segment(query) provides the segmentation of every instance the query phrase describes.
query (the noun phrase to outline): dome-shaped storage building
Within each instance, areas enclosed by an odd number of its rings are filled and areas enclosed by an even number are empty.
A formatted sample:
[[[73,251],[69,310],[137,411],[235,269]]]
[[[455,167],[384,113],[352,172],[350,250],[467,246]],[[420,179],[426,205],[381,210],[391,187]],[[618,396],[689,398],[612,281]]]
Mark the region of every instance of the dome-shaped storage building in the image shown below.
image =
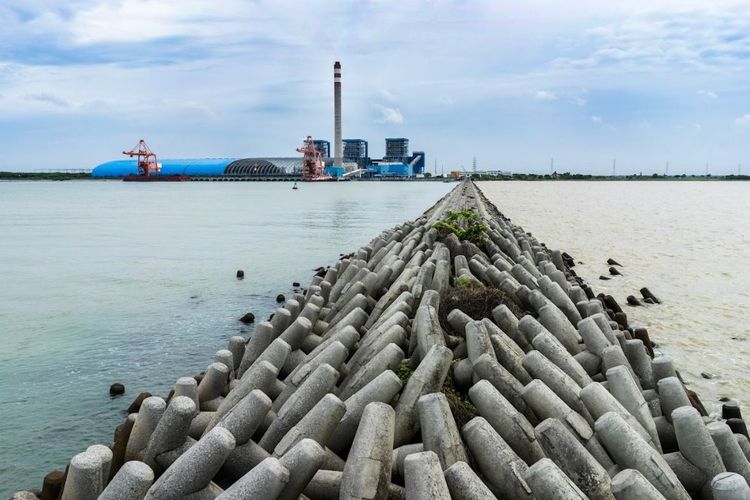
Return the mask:
[[[187,175],[193,177],[275,177],[292,176],[299,173],[301,169],[301,158],[247,158],[243,159],[229,158],[219,159],[169,159],[159,160],[161,167],[161,175]],[[92,176],[102,178],[115,178],[138,174],[136,160],[117,160],[104,163],[92,169]]]

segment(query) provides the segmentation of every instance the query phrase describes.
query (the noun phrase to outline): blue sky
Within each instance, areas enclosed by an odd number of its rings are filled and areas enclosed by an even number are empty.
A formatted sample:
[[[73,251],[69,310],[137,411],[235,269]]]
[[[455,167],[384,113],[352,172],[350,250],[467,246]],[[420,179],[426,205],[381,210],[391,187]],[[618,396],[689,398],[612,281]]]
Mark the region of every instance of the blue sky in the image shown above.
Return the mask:
[[[430,169],[469,167],[476,156],[478,168],[546,173],[554,156],[556,170],[608,174],[616,157],[618,173],[663,173],[668,160],[671,173],[703,173],[708,162],[711,173],[750,172],[750,1],[531,0],[524,2],[478,1],[344,1],[224,0],[217,2],[190,0],[2,0],[0,14],[0,169],[88,168],[113,158],[143,137],[162,158],[199,157],[291,156],[305,135],[332,140],[332,63],[340,59],[343,66],[344,137],[369,139],[371,155],[383,155],[385,136],[409,136],[412,148],[426,151]]]

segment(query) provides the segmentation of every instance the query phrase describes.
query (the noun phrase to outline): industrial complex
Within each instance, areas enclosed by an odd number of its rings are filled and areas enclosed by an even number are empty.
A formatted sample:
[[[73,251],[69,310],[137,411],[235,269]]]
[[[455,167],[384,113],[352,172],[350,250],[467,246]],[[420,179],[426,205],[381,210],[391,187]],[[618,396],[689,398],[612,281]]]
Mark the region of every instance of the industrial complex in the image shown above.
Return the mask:
[[[110,161],[97,166],[91,171],[94,177],[154,180],[180,177],[180,180],[317,180],[338,180],[356,177],[369,178],[406,178],[423,176],[425,167],[425,153],[421,151],[409,152],[409,138],[385,138],[385,155],[381,158],[370,157],[368,140],[362,139],[342,139],[341,78],[341,64],[337,61],[334,65],[334,132],[333,151],[328,140],[308,138],[303,148],[297,148],[306,156],[284,157],[174,159],[159,159],[149,150],[142,140],[140,144],[148,151],[148,156],[138,156],[136,149],[124,152],[130,159]],[[323,170],[314,174],[309,173],[318,170],[306,168],[306,163],[310,161],[311,155],[315,155],[315,161],[322,163]]]

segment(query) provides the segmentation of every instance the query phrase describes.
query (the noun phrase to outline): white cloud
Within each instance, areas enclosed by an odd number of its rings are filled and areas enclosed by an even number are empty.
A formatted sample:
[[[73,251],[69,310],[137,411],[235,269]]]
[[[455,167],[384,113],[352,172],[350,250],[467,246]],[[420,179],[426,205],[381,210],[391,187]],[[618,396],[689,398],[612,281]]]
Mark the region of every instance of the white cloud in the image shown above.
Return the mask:
[[[591,116],[591,121],[594,123],[601,124],[603,123],[603,119],[600,116],[594,115]]]
[[[549,91],[543,90],[539,90],[534,93],[534,97],[536,100],[545,101],[552,101],[557,100],[557,95],[554,93]]]
[[[739,126],[745,127],[746,126],[750,126],[750,113],[748,113],[741,116],[740,116],[735,119],[735,124]]]
[[[46,92],[34,94],[29,94],[25,96],[26,100],[35,101],[52,104],[52,105],[63,108],[68,108],[70,105],[70,103],[64,99],[60,97]]]
[[[376,105],[375,107],[377,115],[376,121],[379,123],[390,124],[401,124],[405,123],[405,119],[401,111],[397,108],[380,105]]]
[[[695,130],[702,130],[702,125],[699,123],[693,123],[692,125]]]
[[[378,90],[378,91],[381,97],[382,97],[389,102],[393,102],[397,101],[397,97],[389,90],[385,88],[382,88]]]
[[[702,89],[698,90],[698,94],[702,96],[704,96],[710,99],[717,99],[718,95],[714,92],[710,90],[706,90]]]

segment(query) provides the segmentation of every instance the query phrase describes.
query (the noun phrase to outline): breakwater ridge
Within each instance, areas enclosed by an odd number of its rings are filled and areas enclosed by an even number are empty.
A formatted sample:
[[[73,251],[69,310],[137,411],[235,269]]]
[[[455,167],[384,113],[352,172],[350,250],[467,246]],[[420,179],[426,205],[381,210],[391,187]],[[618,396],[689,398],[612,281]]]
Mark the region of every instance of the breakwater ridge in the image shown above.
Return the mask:
[[[200,375],[179,378],[167,398],[142,394],[129,406],[127,419],[115,429],[111,445],[94,444],[73,457],[65,470],[47,473],[39,496],[43,499],[329,499],[490,499],[494,498],[577,499],[750,499],[750,441],[736,401],[725,402],[721,414],[707,415],[697,395],[686,389],[671,359],[654,352],[647,330],[633,327],[612,296],[599,295],[573,271],[569,254],[550,249],[505,217],[471,181],[465,180],[417,219],[387,230],[362,247],[317,273],[304,291],[288,299],[248,337],[232,336]],[[16,499],[38,498],[33,492],[18,492]]]

